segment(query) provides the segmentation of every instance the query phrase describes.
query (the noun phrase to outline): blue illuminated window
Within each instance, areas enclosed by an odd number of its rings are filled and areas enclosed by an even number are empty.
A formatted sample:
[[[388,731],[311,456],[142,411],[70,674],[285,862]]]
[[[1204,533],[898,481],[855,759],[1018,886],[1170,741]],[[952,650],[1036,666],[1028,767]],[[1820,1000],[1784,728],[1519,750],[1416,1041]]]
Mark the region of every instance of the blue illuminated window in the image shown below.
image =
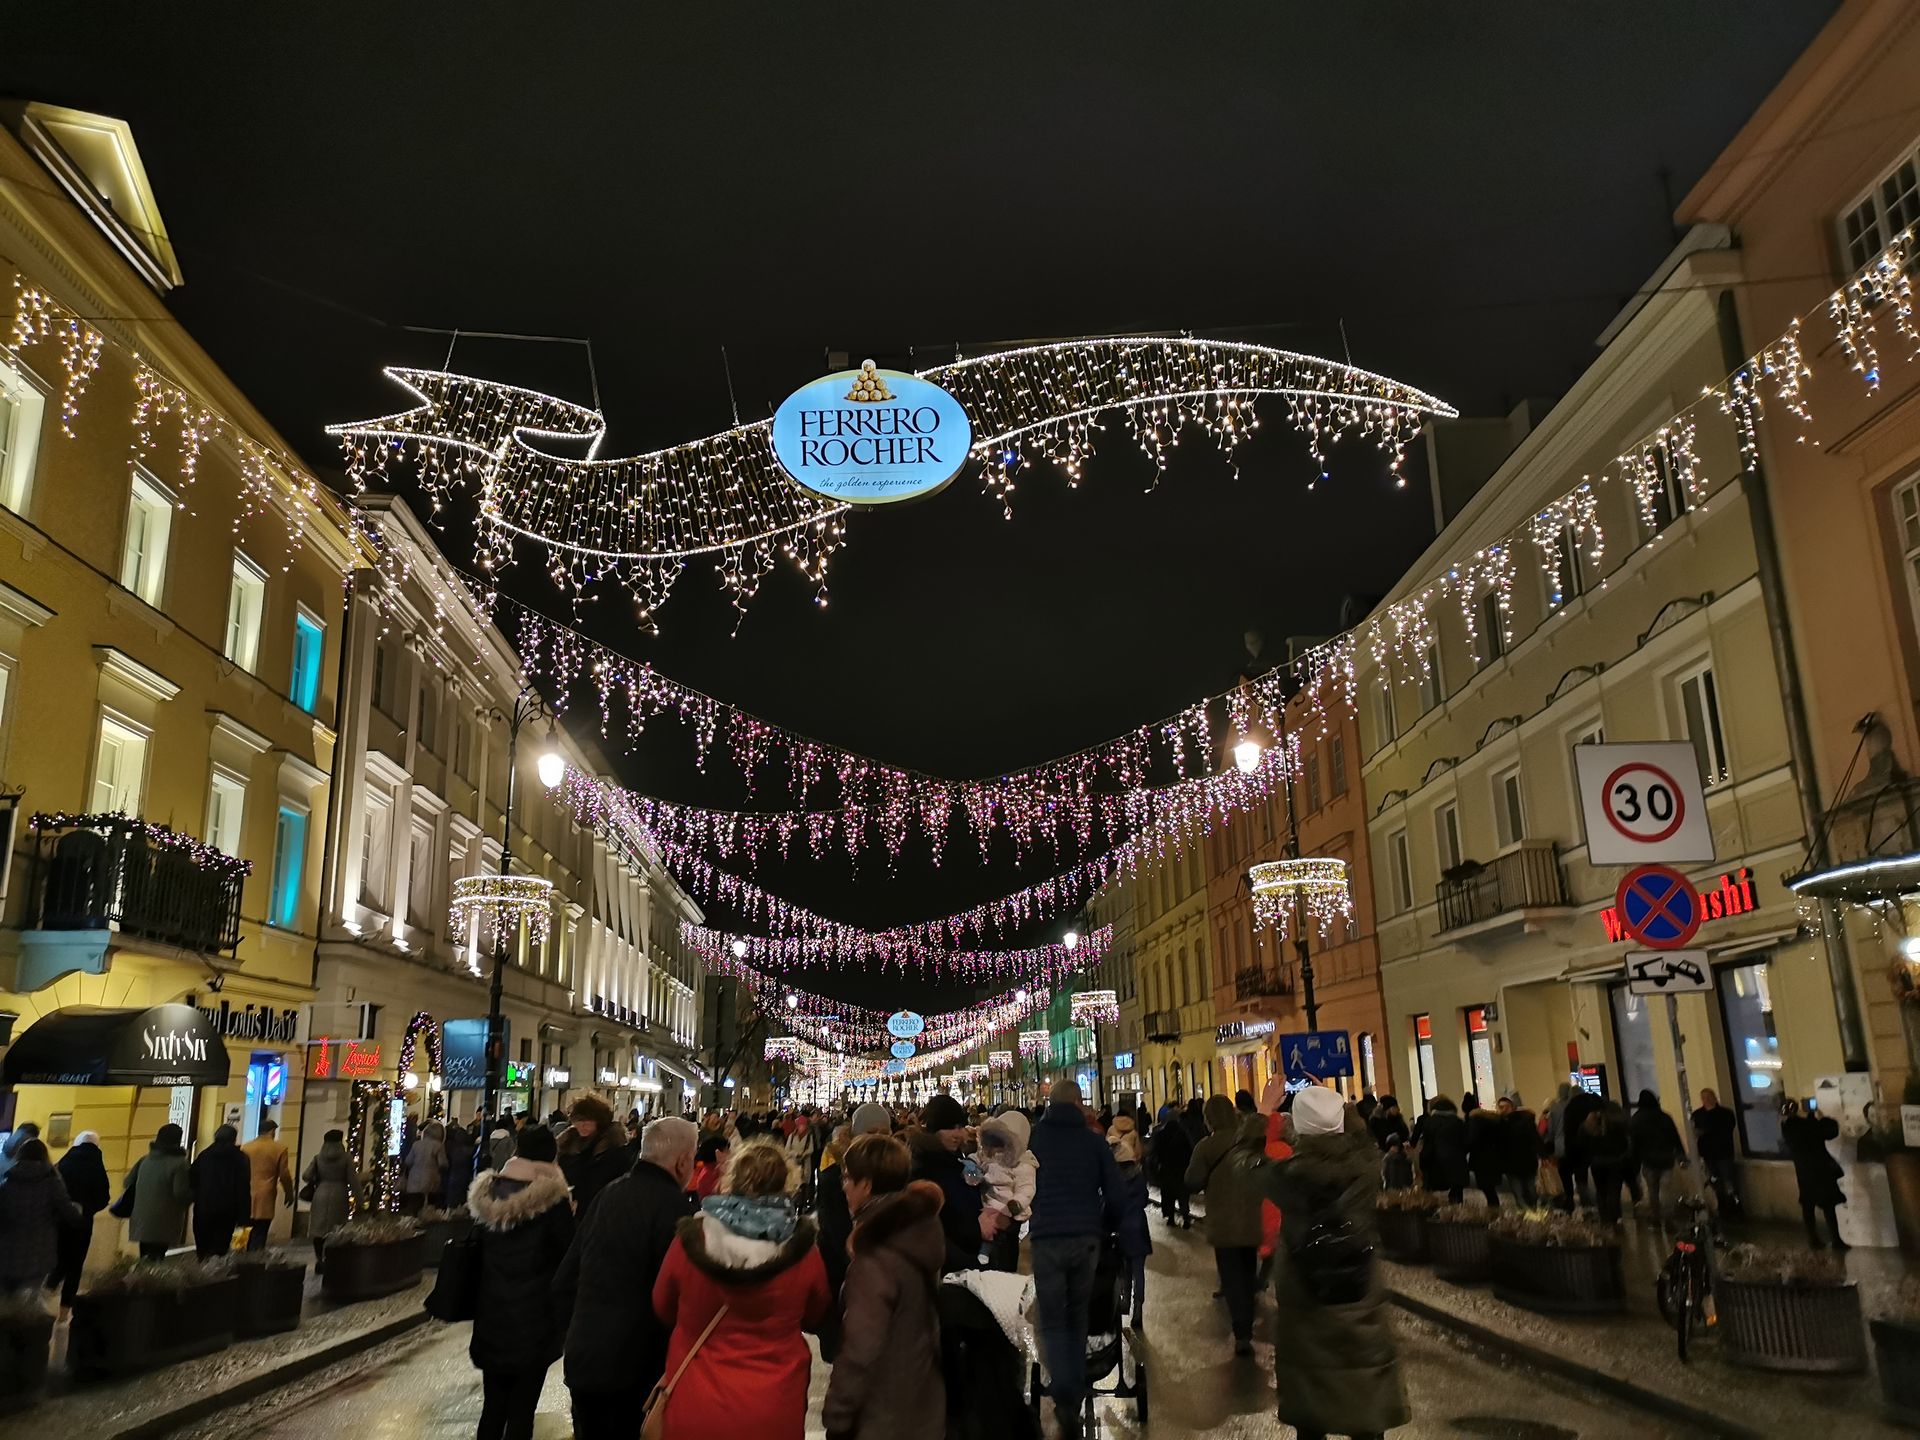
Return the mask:
[[[322,655],[324,647],[324,630],[319,622],[302,613],[296,617],[291,688],[292,699],[311,714],[317,705]]]
[[[297,922],[304,870],[304,854],[307,825],[307,815],[283,806],[278,812],[273,863],[269,923],[280,928],[293,928]]]

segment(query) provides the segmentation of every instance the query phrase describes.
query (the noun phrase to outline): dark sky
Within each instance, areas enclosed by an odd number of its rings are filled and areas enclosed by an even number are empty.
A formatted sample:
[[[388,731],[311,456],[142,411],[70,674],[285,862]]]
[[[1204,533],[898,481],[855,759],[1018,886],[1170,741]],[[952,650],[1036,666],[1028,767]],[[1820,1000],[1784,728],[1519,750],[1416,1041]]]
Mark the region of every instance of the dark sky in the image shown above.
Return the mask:
[[[923,366],[1012,339],[1181,329],[1341,355],[1410,382],[1477,413],[1566,388],[1614,311],[1672,244],[1661,174],[1682,195],[1834,8],[1807,0],[1621,0],[1613,4],[1256,2],[1203,5],[196,5],[12,5],[0,54],[0,92],[101,109],[132,122],[188,282],[167,303],[314,465],[338,464],[321,426],[393,408],[381,364],[440,364],[448,343],[404,324],[589,337],[615,454],[695,437],[730,423],[724,345],[742,417],[753,420],[820,369],[827,348]],[[1279,637],[1333,629],[1345,594],[1382,592],[1430,538],[1430,503],[1416,485],[1396,493],[1370,447],[1335,452],[1332,482],[1306,492],[1312,469],[1276,406],[1234,480],[1206,445],[1189,446],[1160,488],[1116,427],[1078,492],[1042,475],[1025,481],[1012,523],[965,476],[931,503],[853,518],[824,611],[791,574],[769,581],[741,627],[704,570],[684,575],[653,640],[636,634],[613,596],[597,609],[596,632],[680,678],[804,732],[937,773],[987,775],[1103,739],[1230,682],[1249,625]],[[789,896],[863,924],[946,913],[1046,872],[972,866],[959,846],[943,871],[796,865],[765,877]],[[463,341],[454,368],[590,399],[584,353],[573,346]],[[671,799],[724,799],[690,774],[678,739],[626,760],[630,780]],[[562,603],[530,565],[515,589],[555,614]]]

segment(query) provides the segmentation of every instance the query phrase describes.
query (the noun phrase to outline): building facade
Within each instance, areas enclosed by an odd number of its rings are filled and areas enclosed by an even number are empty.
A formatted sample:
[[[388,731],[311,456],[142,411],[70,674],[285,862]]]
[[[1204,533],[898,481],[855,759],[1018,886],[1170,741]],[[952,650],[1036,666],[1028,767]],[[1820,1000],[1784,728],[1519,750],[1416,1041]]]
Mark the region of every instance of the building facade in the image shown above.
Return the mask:
[[[1165,1104],[1184,1105],[1189,1098],[1204,1097],[1213,1091],[1214,998],[1210,984],[1209,935],[1203,853],[1199,844],[1163,855],[1139,869],[1127,887],[1133,903],[1134,948],[1141,1019],[1137,1067],[1143,1106],[1152,1114]]]

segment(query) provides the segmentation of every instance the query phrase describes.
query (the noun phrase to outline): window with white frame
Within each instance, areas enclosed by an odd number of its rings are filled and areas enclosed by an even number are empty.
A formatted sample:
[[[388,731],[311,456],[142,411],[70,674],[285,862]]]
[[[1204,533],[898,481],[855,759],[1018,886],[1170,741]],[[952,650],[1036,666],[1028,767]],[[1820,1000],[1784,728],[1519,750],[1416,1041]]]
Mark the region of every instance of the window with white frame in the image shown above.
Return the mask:
[[[265,601],[266,576],[264,570],[237,550],[233,556],[225,653],[227,658],[250,673],[256,671]]]
[[[230,772],[216,768],[211,776],[205,842],[229,856],[239,857],[241,853],[245,791],[244,781]]]
[[[1667,451],[1655,446],[1648,452],[1655,468],[1657,480],[1651,496],[1651,534],[1663,531],[1677,519],[1688,512],[1690,505],[1685,489]]]
[[[1478,622],[1481,634],[1479,648],[1482,664],[1488,663],[1504,655],[1507,647],[1505,629],[1497,591],[1489,591],[1481,597],[1478,608]]]
[[[1389,900],[1394,914],[1404,913],[1413,909],[1413,888],[1407,831],[1402,827],[1391,834],[1388,841],[1389,865],[1389,881],[1392,888]]]
[[[1901,483],[1893,492],[1893,508],[1898,540],[1901,551],[1907,597],[1916,628],[1920,632],[1920,474]]]
[[[410,838],[408,913],[410,921],[419,926],[429,925],[434,881],[434,828],[431,822],[415,817]]]
[[[1573,527],[1567,526],[1560,531],[1555,542],[1558,574],[1558,589],[1553,588],[1552,578],[1548,577],[1548,608],[1557,608],[1584,594],[1584,574],[1578,537]]]
[[[1605,727],[1600,719],[1596,718],[1574,730],[1570,741],[1575,746],[1586,744],[1597,745],[1605,743]]]
[[[119,579],[121,584],[151,605],[158,606],[163,595],[173,503],[172,497],[144,472],[137,472],[132,479],[124,547]]]
[[[1840,215],[1837,226],[1840,249],[1847,269],[1857,271],[1871,262],[1896,236],[1920,219],[1920,155],[1910,150],[1875,182],[1859,200]]]
[[[102,714],[97,747],[91,810],[96,813],[123,813],[137,816],[141,806],[148,739],[147,732],[110,714]]]
[[[17,513],[24,513],[30,500],[44,410],[44,398],[39,390],[10,366],[0,366],[0,505]]]
[[[1715,673],[1710,662],[1684,674],[1676,682],[1676,694],[1686,737],[1694,745],[1704,786],[1710,788],[1729,780],[1729,766]]]
[[[1374,689],[1376,742],[1376,749],[1382,749],[1393,741],[1396,736],[1392,678],[1383,671],[1376,678]]]
[[[1443,874],[1459,866],[1462,860],[1460,831],[1457,804],[1452,801],[1440,806],[1435,812],[1435,832],[1438,867]]]
[[[384,797],[377,799],[370,793],[367,798],[363,839],[362,892],[364,901],[378,909],[385,909],[391,866],[391,800]]]
[[[1520,770],[1517,766],[1500,772],[1493,780],[1493,793],[1498,843],[1503,850],[1526,838],[1525,812]]]
[[[10,706],[13,675],[13,668],[10,662],[0,659],[0,767],[4,765],[10,734],[11,711]],[[0,862],[0,876],[4,875],[4,864]]]
[[[1437,707],[1444,696],[1444,691],[1439,648],[1436,644],[1428,647],[1422,657],[1422,672],[1419,682],[1419,695],[1421,711],[1423,715]]]

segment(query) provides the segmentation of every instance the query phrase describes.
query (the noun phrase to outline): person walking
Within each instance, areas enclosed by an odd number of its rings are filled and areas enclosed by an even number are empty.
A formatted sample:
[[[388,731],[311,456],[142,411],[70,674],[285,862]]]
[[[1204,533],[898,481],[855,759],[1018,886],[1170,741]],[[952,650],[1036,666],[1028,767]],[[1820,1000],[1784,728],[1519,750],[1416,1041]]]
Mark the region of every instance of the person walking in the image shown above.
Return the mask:
[[[1662,1110],[1653,1090],[1642,1089],[1628,1126],[1632,1162],[1638,1170],[1644,1183],[1651,1217],[1656,1224],[1665,1225],[1664,1186],[1666,1178],[1685,1155],[1684,1144],[1674,1120]]]
[[[37,1123],[29,1121],[18,1125],[0,1145],[0,1179],[5,1176],[17,1159],[19,1152],[29,1141],[40,1138],[41,1130]]]
[[[625,1136],[616,1126],[610,1105],[596,1094],[584,1094],[575,1100],[569,1112],[569,1125],[559,1142],[560,1164],[572,1189],[575,1211],[584,1217],[602,1190],[630,1171],[632,1162],[625,1149]]]
[[[261,1119],[258,1136],[239,1148],[247,1157],[250,1169],[250,1193],[248,1250],[259,1251],[266,1247],[273,1218],[277,1190],[283,1203],[291,1209],[294,1202],[294,1187],[287,1148],[277,1137],[277,1122],[270,1118]]]
[[[345,1149],[343,1132],[334,1128],[325,1132],[321,1148],[309,1161],[302,1177],[303,1186],[311,1187],[308,1228],[315,1258],[315,1274],[324,1273],[324,1251],[327,1237],[348,1221],[350,1214],[350,1193],[353,1180],[352,1165]]]
[[[1148,1177],[1159,1190],[1161,1211],[1164,1222],[1171,1228],[1177,1221],[1189,1230],[1192,1224],[1190,1198],[1185,1185],[1185,1170],[1191,1161],[1194,1144],[1181,1122],[1180,1112],[1171,1103],[1161,1106],[1154,1126],[1148,1137],[1146,1162]]]
[[[768,1137],[735,1149],[719,1194],[703,1202],[700,1213],[682,1221],[653,1288],[655,1315],[672,1329],[665,1374],[679,1377],[664,1407],[664,1440],[705,1440],[721,1434],[751,1436],[758,1440],[803,1440],[811,1359],[802,1332],[817,1330],[830,1311],[831,1297],[812,1219],[796,1215],[791,1192],[796,1180],[781,1142]]]
[[[1246,1116],[1223,1094],[1215,1094],[1204,1103],[1210,1129],[1209,1137],[1197,1147],[1185,1178],[1190,1191],[1207,1195],[1202,1231],[1215,1256],[1221,1291],[1228,1309],[1235,1357],[1252,1355],[1252,1334],[1258,1288],[1258,1252],[1262,1237],[1261,1190],[1257,1173],[1264,1162],[1265,1122],[1259,1115]]]
[[[1391,1094],[1379,1096],[1377,1105],[1367,1120],[1368,1131],[1379,1149],[1384,1153],[1392,1137],[1397,1135],[1403,1145],[1411,1145],[1411,1136],[1408,1125],[1401,1111],[1396,1097]]]
[[[183,1242],[192,1194],[191,1178],[180,1125],[170,1123],[159,1128],[148,1152],[129,1170],[120,1200],[114,1203],[113,1212],[129,1219],[129,1240],[137,1245],[142,1259],[158,1259]]]
[[[0,1294],[21,1290],[42,1291],[57,1268],[61,1233],[81,1222],[81,1209],[69,1196],[42,1140],[32,1135],[16,1149],[5,1175],[0,1177]]]
[[[946,1401],[935,1296],[947,1243],[937,1218],[945,1198],[938,1185],[910,1180],[911,1154],[903,1142],[873,1131],[852,1141],[838,1167],[838,1184],[854,1219],[849,1244],[851,1255],[842,1292],[839,1343],[822,1411],[823,1426],[830,1440],[891,1440],[895,1437],[938,1437],[946,1432]]]
[[[984,1210],[980,1189],[969,1182],[961,1157],[971,1141],[964,1110],[952,1096],[942,1093],[934,1095],[921,1112],[920,1123],[901,1134],[913,1157],[913,1179],[930,1181],[939,1186],[945,1199],[939,1218],[949,1246],[942,1273],[979,1268],[978,1255],[983,1245],[991,1245],[1005,1223],[1004,1215]]]
[[[556,1163],[556,1142],[550,1129],[534,1127],[518,1131],[514,1154],[500,1170],[488,1170],[473,1179],[466,1197],[479,1247],[479,1279],[469,1347],[470,1360],[482,1373],[483,1405],[475,1440],[531,1440],[539,1400],[550,1365],[562,1355],[569,1321],[565,1296],[555,1291],[554,1278],[571,1245],[575,1227],[568,1186]]]
[[[401,1214],[418,1215],[432,1199],[443,1195],[448,1174],[447,1153],[444,1142],[445,1126],[435,1119],[424,1125],[402,1157],[402,1191],[400,1199]]]
[[[1537,1203],[1539,1166],[1542,1158],[1542,1139],[1537,1118],[1532,1110],[1524,1106],[1518,1093],[1499,1098],[1498,1105],[1500,1128],[1498,1147],[1501,1174],[1520,1208],[1531,1208]]]
[[[845,1171],[831,1183],[823,1183],[815,1211],[819,1247],[828,1278],[829,1289],[835,1300],[833,1312],[820,1329],[821,1358],[833,1362],[839,1341],[840,1298],[850,1261],[849,1244],[853,1228],[853,1215],[844,1185]],[[885,1107],[870,1101],[856,1108],[848,1125],[852,1137],[849,1146],[867,1135],[889,1135],[892,1120]],[[725,1136],[716,1134],[702,1139],[702,1147],[712,1144],[725,1145]],[[845,1165],[844,1152],[834,1169]],[[907,1150],[909,1170],[912,1162],[911,1150]],[[826,1171],[822,1177],[832,1177],[832,1171]],[[886,1193],[903,1187],[893,1186]]]
[[[656,1316],[651,1297],[678,1225],[693,1209],[686,1191],[694,1165],[696,1126],[680,1117],[662,1117],[642,1127],[640,1156],[629,1173],[606,1187],[580,1219],[576,1236],[556,1275],[555,1286],[570,1309],[563,1368],[570,1398],[576,1440],[637,1440],[647,1398],[665,1369],[670,1329]]]
[[[1825,1145],[1840,1133],[1836,1120],[1804,1111],[1799,1101],[1789,1097],[1780,1102],[1780,1138],[1793,1164],[1798,1187],[1798,1199],[1810,1247],[1818,1251],[1830,1243],[1835,1250],[1845,1251],[1851,1248],[1840,1236],[1836,1207],[1847,1202],[1839,1182],[1844,1172]],[[1824,1242],[1815,1225],[1815,1210],[1825,1215],[1828,1239]]]
[[[1427,1111],[1414,1126],[1411,1137],[1411,1146],[1418,1156],[1423,1188],[1430,1192],[1446,1192],[1451,1203],[1460,1204],[1469,1175],[1467,1128],[1451,1099],[1442,1095],[1434,1097]]]
[[[1577,1088],[1568,1085],[1569,1096],[1561,1110],[1559,1125],[1560,1149],[1555,1153],[1563,1184],[1563,1208],[1570,1211],[1594,1193],[1591,1178],[1592,1160],[1587,1122],[1609,1102],[1583,1087]]]
[[[1143,1329],[1146,1259],[1153,1251],[1147,1219],[1148,1192],[1141,1147],[1134,1118],[1129,1114],[1116,1115],[1106,1137],[1125,1184],[1118,1196],[1110,1198],[1110,1209],[1115,1220],[1118,1244],[1124,1258],[1119,1287],[1120,1312],[1129,1315],[1131,1328],[1137,1333]]]
[[[475,1138],[468,1128],[450,1120],[445,1127],[443,1143],[446,1173],[439,1205],[449,1211],[457,1211],[464,1205],[475,1174]]]
[[[1499,1189],[1503,1175],[1502,1126],[1499,1112],[1481,1105],[1476,1095],[1469,1093],[1462,1099],[1461,1112],[1466,1128],[1468,1166],[1474,1186],[1481,1192],[1489,1208],[1500,1208]]]
[[[1028,1140],[1038,1166],[1029,1240],[1042,1346],[1057,1418],[1063,1440],[1079,1440],[1083,1433],[1081,1411],[1086,1395],[1085,1365],[1091,1295],[1106,1214],[1125,1190],[1125,1180],[1105,1139],[1088,1127],[1082,1094],[1073,1080],[1062,1078],[1050,1088],[1048,1105]]]
[[[1701,1105],[1693,1111],[1691,1118],[1699,1153],[1709,1183],[1715,1192],[1720,1220],[1741,1219],[1742,1207],[1737,1178],[1735,1137],[1737,1126],[1735,1112],[1720,1104],[1715,1090],[1708,1088],[1701,1090]]]
[[[1383,1283],[1370,1254],[1379,1245],[1375,1205],[1377,1145],[1336,1091],[1315,1085],[1297,1093],[1292,1108],[1295,1152],[1292,1158],[1267,1165],[1262,1176],[1265,1192],[1282,1211],[1281,1242],[1276,1252],[1277,1315],[1275,1353],[1279,1421],[1293,1426],[1298,1440],[1323,1440],[1331,1433],[1372,1440],[1412,1418],[1397,1361]],[[1323,1257],[1357,1253],[1364,1257],[1345,1269]]]
[[[57,1272],[48,1282],[59,1286],[62,1314],[71,1310],[85,1266],[96,1215],[109,1206],[113,1197],[96,1131],[82,1130],[56,1166],[69,1198],[78,1206],[82,1217],[77,1224],[63,1227],[58,1238]]]
[[[1621,1190],[1628,1185],[1632,1163],[1632,1140],[1625,1111],[1617,1102],[1606,1101],[1588,1109],[1576,1138],[1583,1163],[1590,1168],[1596,1202],[1603,1222],[1614,1223],[1621,1218]]]
[[[197,1259],[204,1261],[226,1255],[232,1250],[235,1231],[252,1216],[252,1170],[248,1156],[239,1149],[237,1130],[230,1124],[217,1127],[210,1145],[191,1161],[190,1172],[193,1195],[192,1229]]]

